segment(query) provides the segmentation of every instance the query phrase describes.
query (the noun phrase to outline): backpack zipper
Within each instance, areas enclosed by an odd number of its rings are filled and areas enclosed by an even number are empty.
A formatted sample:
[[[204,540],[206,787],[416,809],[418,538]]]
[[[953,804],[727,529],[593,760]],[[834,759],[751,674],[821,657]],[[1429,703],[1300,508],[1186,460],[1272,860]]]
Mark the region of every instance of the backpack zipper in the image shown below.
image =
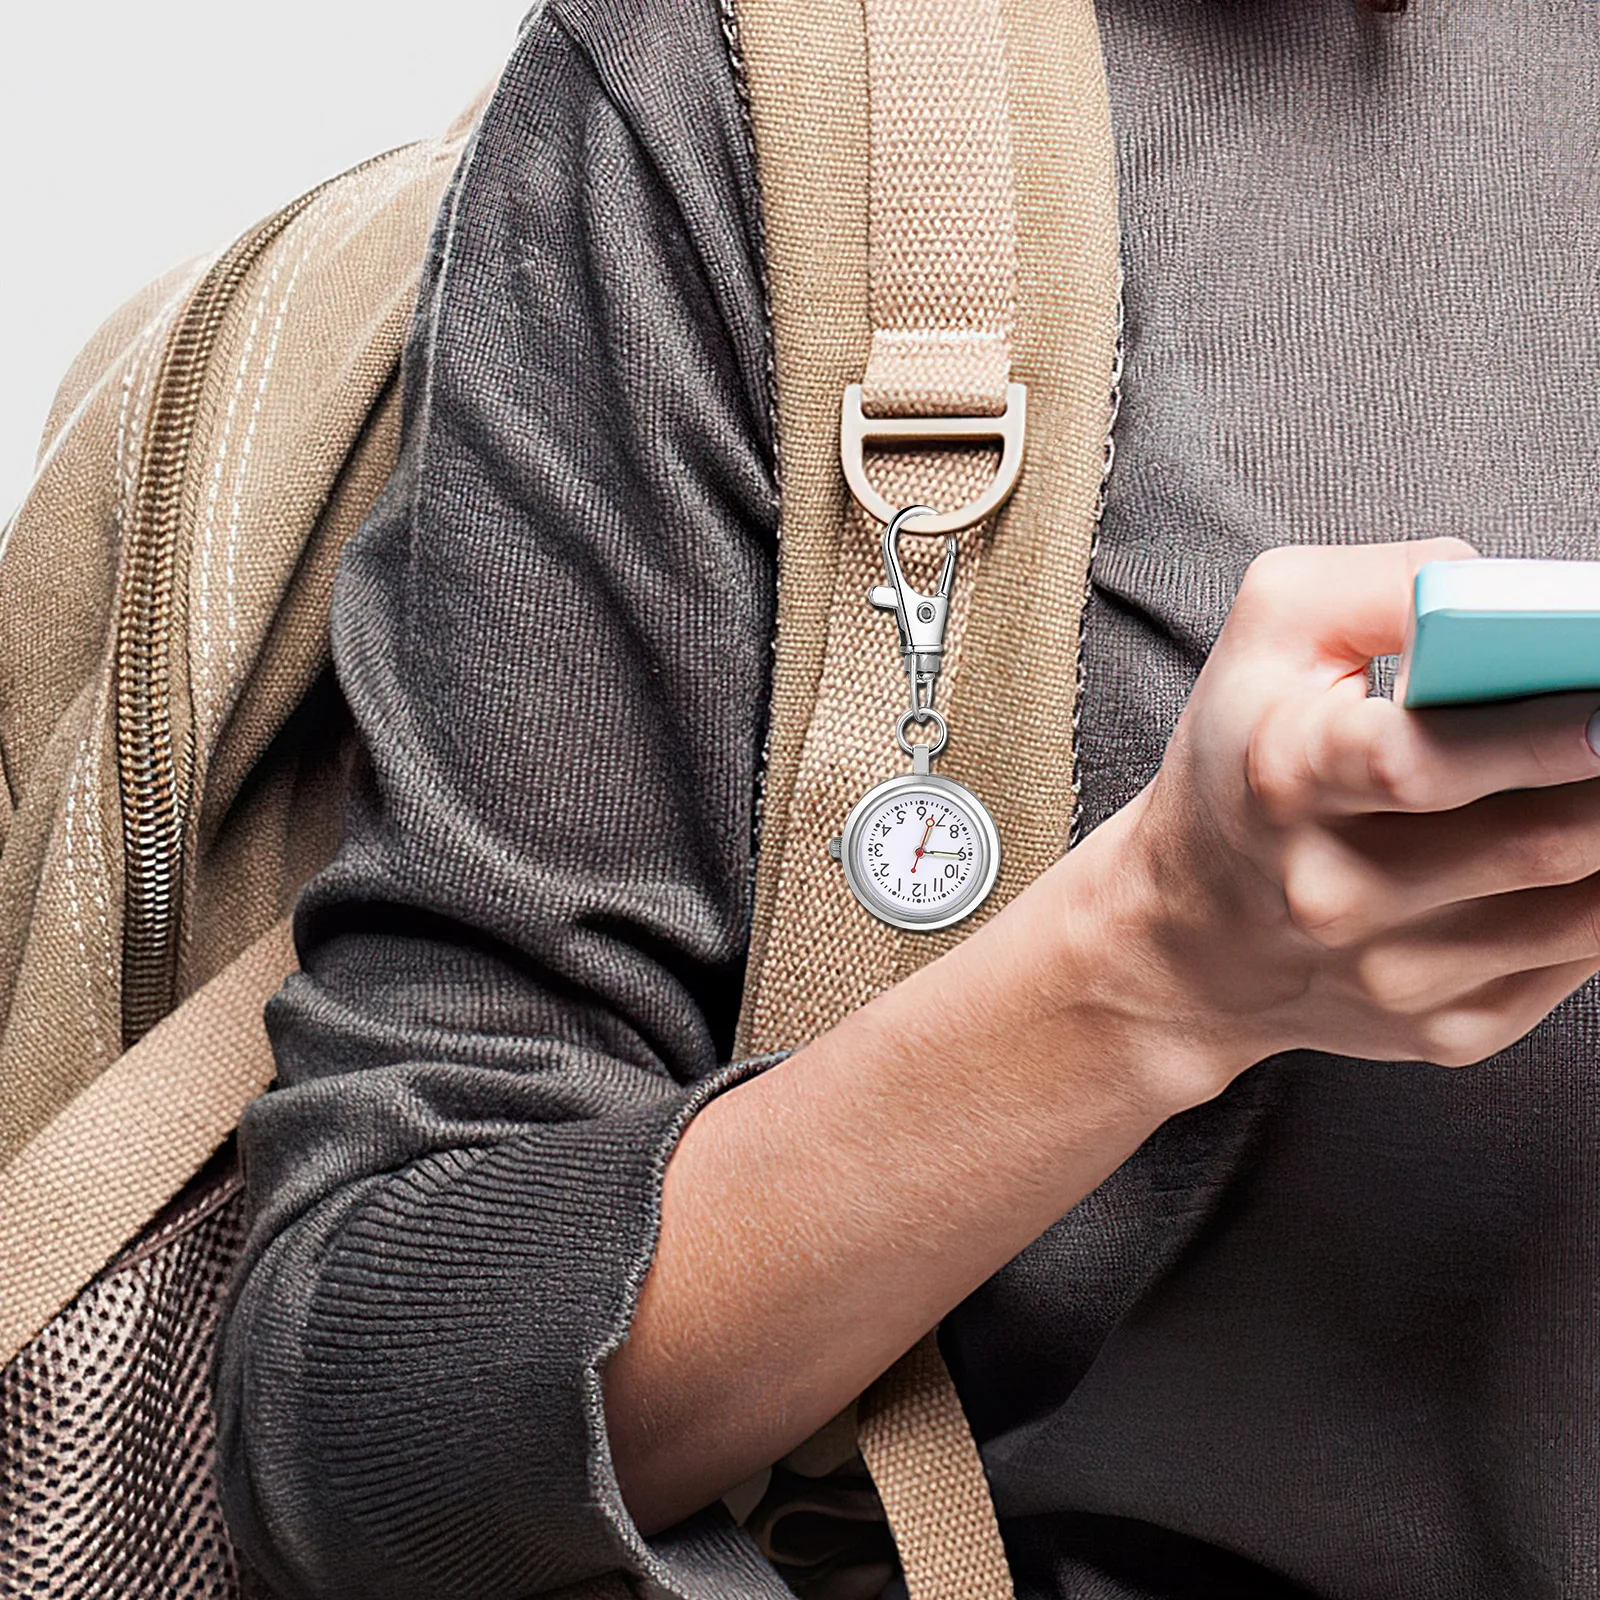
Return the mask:
[[[122,1021],[124,1049],[130,1047],[170,1010],[175,1000],[187,782],[192,766],[192,732],[179,750],[173,732],[171,658],[178,553],[183,532],[183,496],[197,427],[203,383],[229,308],[260,258],[295,220],[332,185],[388,157],[383,154],[322,183],[242,235],[205,273],[179,316],[165,349],[148,416],[146,438],[128,529],[116,631],[116,755],[123,828],[124,884],[122,955]]]

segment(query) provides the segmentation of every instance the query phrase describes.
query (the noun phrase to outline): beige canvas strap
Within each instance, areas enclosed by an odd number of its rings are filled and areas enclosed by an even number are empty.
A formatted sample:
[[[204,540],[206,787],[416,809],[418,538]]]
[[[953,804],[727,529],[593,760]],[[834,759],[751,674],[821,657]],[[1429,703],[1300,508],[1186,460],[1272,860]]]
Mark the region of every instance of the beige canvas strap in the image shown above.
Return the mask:
[[[869,231],[871,346],[863,381],[863,408],[869,416],[994,415],[1003,410],[1010,374],[1016,276],[1016,210],[1004,32],[998,0],[969,0],[953,5],[920,0],[865,0],[870,154]]]
[[[1011,385],[1011,344],[1016,292],[1016,210],[1005,35],[998,0],[865,0],[869,120],[869,270],[872,342],[861,390],[846,389],[841,408],[841,468],[859,509],[878,522],[900,508],[883,491],[898,490],[901,505],[939,495],[937,532],[954,534],[983,522],[1014,488],[1025,441],[1019,430],[997,461],[986,452],[959,448],[964,436],[930,429],[924,420],[1005,415],[1018,430],[1024,426],[1023,389]],[[861,1398],[857,1440],[895,1536],[909,1600],[1012,1600],[1009,1567],[979,1454],[934,1333],[929,1333]],[[854,422],[858,415],[907,419],[903,430],[878,429],[878,442],[921,446],[880,488],[866,469],[870,429]]]
[[[234,1129],[247,1103],[267,1088],[275,1069],[261,1010],[294,965],[293,943],[286,917],[145,1035],[36,1135],[0,1175],[0,1366],[6,1365],[123,1245],[144,1227]]]
[[[865,1394],[858,1408],[859,1444],[899,1545],[910,1600],[935,1596],[966,1600],[1012,1594],[1010,1575],[978,1450],[958,1402],[934,1335],[930,1333]]]
[[[846,385],[841,402],[840,461],[853,498],[869,517],[887,524],[911,495],[925,499],[938,487],[948,495],[938,516],[915,523],[923,534],[955,533],[986,520],[1015,488],[1025,434],[1025,387],[1010,383],[1017,268],[1015,171],[1005,35],[999,0],[953,5],[944,0],[864,0],[869,128],[868,245],[870,348],[861,382]],[[868,471],[869,448],[920,445],[938,445],[938,459],[923,459],[908,473]],[[984,451],[949,448],[988,442],[1002,446],[997,463]]]
[[[1001,0],[992,8],[951,0],[741,0],[737,7],[767,220],[783,494],[777,639],[756,904],[737,1050],[744,1056],[805,1042],[957,942],[1057,858],[1067,843],[1074,796],[1071,733],[1077,690],[1078,628],[1102,477],[1117,336],[1118,240],[1109,112],[1092,0]],[[1005,847],[999,883],[980,913],[953,929],[912,935],[873,920],[852,898],[825,845],[864,790],[905,767],[892,732],[907,693],[890,621],[864,600],[879,571],[881,509],[922,502],[956,514],[993,482],[1003,448],[994,411],[1009,348],[1011,383],[1027,387],[1028,466],[1004,511],[963,531],[941,689],[952,738],[939,770],[973,788],[995,813]],[[912,1600],[1000,1600],[1011,1591],[982,1467],[932,1335],[864,1397],[862,1442],[890,1518]],[[839,459],[851,420],[847,390],[859,383],[865,431],[911,427],[896,439],[862,437],[863,473],[881,497],[876,520],[857,507]],[[951,196],[963,180],[972,205],[930,228],[939,241],[921,253],[892,242],[920,236],[891,226],[918,193]],[[995,128],[1010,124],[1015,286],[1007,318],[1003,250],[992,243],[1006,185],[995,177]],[[903,541],[910,581],[930,589],[943,539]],[[941,262],[963,306],[912,276]],[[916,47],[922,64],[896,64],[886,85],[881,66]],[[978,69],[956,60],[960,49],[992,52]],[[970,407],[941,436],[938,411]],[[983,130],[968,142],[957,114]],[[1005,53],[993,58],[997,14]],[[977,177],[951,176],[963,158]],[[944,105],[919,123],[919,106]]]

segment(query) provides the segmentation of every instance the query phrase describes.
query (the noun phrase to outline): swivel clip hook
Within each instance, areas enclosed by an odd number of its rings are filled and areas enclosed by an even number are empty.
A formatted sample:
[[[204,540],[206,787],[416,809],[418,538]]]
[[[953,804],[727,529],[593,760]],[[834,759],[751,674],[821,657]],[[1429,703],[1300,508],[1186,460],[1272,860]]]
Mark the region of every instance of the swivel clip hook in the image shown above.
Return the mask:
[[[870,588],[867,598],[873,607],[894,613],[911,696],[911,717],[924,722],[933,713],[936,684],[942,665],[946,627],[959,545],[954,534],[946,534],[944,559],[934,594],[923,594],[910,586],[898,555],[899,536],[908,519],[935,515],[930,508],[916,504],[898,511],[882,534],[883,558],[891,582]]]

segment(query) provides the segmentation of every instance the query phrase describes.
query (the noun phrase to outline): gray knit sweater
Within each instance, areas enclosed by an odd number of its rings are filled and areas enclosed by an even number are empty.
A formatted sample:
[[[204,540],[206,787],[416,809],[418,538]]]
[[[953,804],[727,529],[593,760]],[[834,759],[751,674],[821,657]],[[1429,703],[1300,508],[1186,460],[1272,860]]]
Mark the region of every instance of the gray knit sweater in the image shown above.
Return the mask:
[[[247,1113],[241,1137],[255,1218],[215,1369],[224,1500],[246,1553],[290,1600],[513,1600],[613,1567],[645,1575],[647,1594],[723,1600],[788,1593],[720,1505],[645,1541],[623,1511],[606,1449],[597,1366],[622,1338],[654,1244],[661,1174],[680,1129],[707,1098],[776,1061],[729,1062],[746,949],[776,577],[776,484],[756,172],[717,0],[552,0],[533,16],[442,212],[409,350],[403,461],[340,569],[335,659],[365,743],[342,850],[300,907],[303,968],[270,1010],[281,1081]],[[1218,1101],[1167,1123],[1123,1168],[945,1319],[941,1337],[988,1470],[1021,1599],[1530,1600],[1599,1596],[1600,1100],[1592,987],[1504,1057],[1464,1073],[1298,1055],[1256,1066]],[[1124,190],[1130,355],[1118,457],[1086,621],[1082,827],[1104,818],[1148,780],[1249,557],[1274,542],[1465,533],[1492,553],[1597,554],[1600,29],[1586,0],[1419,0],[1407,19],[1364,18],[1345,0],[1105,0],[1102,11]]]

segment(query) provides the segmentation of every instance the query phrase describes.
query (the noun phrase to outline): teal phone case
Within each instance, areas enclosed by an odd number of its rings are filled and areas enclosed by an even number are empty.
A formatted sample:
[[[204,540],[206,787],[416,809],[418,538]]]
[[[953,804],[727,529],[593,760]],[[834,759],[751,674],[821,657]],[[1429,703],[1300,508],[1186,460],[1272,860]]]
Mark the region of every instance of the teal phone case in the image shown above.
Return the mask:
[[[1552,692],[1600,688],[1600,562],[1480,560],[1429,563],[1416,575],[1413,613],[1396,684],[1396,697],[1408,708],[1491,701]]]

